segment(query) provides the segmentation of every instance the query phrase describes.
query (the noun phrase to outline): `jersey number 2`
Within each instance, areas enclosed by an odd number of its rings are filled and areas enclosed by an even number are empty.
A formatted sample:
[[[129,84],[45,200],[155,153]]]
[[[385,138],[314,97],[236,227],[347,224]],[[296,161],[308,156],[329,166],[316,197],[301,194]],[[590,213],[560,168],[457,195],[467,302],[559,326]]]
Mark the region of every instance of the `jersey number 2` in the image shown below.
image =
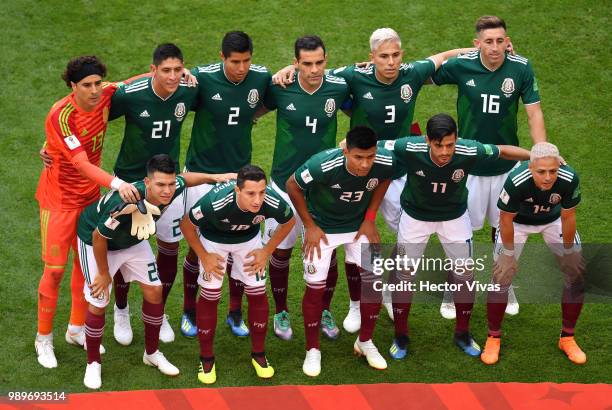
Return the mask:
[[[238,121],[237,120],[239,116],[240,108],[241,107],[230,107],[230,112],[228,116],[228,125],[238,125]]]

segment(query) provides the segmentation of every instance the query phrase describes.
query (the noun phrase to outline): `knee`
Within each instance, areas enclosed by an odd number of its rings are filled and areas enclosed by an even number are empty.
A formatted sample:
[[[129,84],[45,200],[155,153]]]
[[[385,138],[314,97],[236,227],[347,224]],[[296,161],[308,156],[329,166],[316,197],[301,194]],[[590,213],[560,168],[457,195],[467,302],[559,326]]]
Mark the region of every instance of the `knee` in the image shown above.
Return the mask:
[[[65,266],[58,266],[53,268],[45,267],[43,274],[39,283],[39,289],[38,287],[39,294],[49,298],[57,299],[60,285],[63,277],[64,271]]]
[[[157,304],[162,303],[163,298],[162,295],[162,286],[143,286],[143,296],[146,301],[153,304]]]

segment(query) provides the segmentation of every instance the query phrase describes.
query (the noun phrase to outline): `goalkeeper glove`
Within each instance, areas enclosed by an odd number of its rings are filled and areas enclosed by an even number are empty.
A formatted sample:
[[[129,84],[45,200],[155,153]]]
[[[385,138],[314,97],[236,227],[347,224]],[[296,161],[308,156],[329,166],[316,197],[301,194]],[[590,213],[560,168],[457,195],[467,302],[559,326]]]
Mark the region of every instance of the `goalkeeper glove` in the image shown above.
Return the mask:
[[[136,237],[140,240],[148,239],[150,236],[155,234],[156,230],[155,222],[152,215],[160,215],[160,211],[158,207],[149,203],[146,199],[141,199],[137,205],[137,209],[132,212],[132,218],[131,235]],[[144,208],[145,212],[142,212]]]

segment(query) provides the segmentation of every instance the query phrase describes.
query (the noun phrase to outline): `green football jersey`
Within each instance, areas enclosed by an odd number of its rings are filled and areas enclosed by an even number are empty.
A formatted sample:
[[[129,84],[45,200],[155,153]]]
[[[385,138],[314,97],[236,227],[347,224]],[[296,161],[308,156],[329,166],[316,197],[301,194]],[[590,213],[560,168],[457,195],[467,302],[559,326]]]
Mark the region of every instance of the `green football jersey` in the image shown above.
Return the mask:
[[[455,152],[451,159],[445,166],[436,165],[431,158],[429,148],[424,137],[405,137],[396,140],[384,142],[384,146],[393,150],[399,164],[407,173],[407,182],[401,194],[400,201],[403,210],[413,218],[423,221],[444,221],[456,219],[466,212],[468,191],[466,187],[467,175],[475,166],[483,162],[496,160],[499,156],[499,150],[497,146],[458,138]]]
[[[124,135],[119,153],[114,168],[114,173],[123,180],[133,182],[143,179],[146,175],[146,163],[154,154],[168,154],[177,164],[177,173],[180,169],[179,163],[181,127],[197,95],[197,87],[189,87],[182,79],[178,88],[172,95],[165,99],[158,96],[152,88],[152,78],[144,78],[129,85],[120,87],[112,97],[109,118],[111,120],[125,115],[125,126]]]
[[[581,199],[578,176],[574,169],[566,165],[562,165],[559,170],[557,180],[549,190],[542,190],[536,187],[528,166],[528,162],[524,162],[511,172],[505,182],[497,204],[500,210],[516,214],[514,222],[527,225],[543,225],[554,221],[560,217],[561,209],[569,209],[577,206]]]
[[[395,159],[392,153],[385,149],[378,147],[373,166],[367,176],[356,176],[347,171],[346,164],[346,159],[340,148],[323,151],[313,156],[295,171],[294,176],[297,183],[305,192],[305,196],[309,212],[317,225],[326,233],[345,233],[358,231],[363,220],[373,192],[382,180],[392,178],[395,166]]]
[[[525,105],[538,103],[540,99],[536,78],[529,62],[525,57],[506,55],[504,63],[495,71],[491,71],[482,64],[479,50],[447,60],[432,78],[435,84],[456,84],[458,88],[457,107],[459,134],[461,138],[474,140],[484,143],[500,145],[519,145],[517,130],[517,115],[519,96]],[[485,176],[500,175],[512,169],[516,162],[504,160],[481,165],[472,170],[470,174]]]
[[[84,210],[80,216],[77,229],[77,236],[85,243],[93,246],[92,239],[93,231],[97,229],[101,235],[108,239],[108,250],[117,250],[126,249],[141,242],[137,237],[131,235],[131,215],[124,215],[114,218],[110,215],[123,203],[118,191],[111,190],[98,201],[90,205]],[[176,191],[172,199],[173,200],[183,192],[186,186],[183,176],[176,176]],[[132,183],[140,193],[141,198],[146,198],[146,188],[143,180]],[[169,205],[160,205],[159,208],[162,214]],[[152,217],[157,221],[161,216],[154,216]]]
[[[286,223],[294,216],[290,205],[268,186],[266,192],[263,205],[257,213],[242,210],[237,204],[235,188],[236,182],[231,181],[217,185],[200,199],[189,211],[189,217],[192,223],[198,227],[202,236],[208,240],[218,243],[229,244],[245,243],[260,234],[260,224],[268,218],[273,218],[280,224]]]
[[[410,135],[410,130],[413,120],[416,101],[419,92],[424,84],[435,73],[435,65],[433,61],[428,59],[401,64],[398,77],[392,84],[385,84],[377,80],[375,73],[376,69],[374,64],[367,68],[359,68],[352,66],[338,68],[332,71],[333,75],[345,78],[350,87],[353,102],[350,126],[365,125],[375,130],[379,140],[387,140],[396,139],[404,135]]]
[[[198,79],[199,89],[197,101],[193,108],[196,112],[186,159],[186,166],[189,171],[197,172],[216,173],[236,172],[243,166],[251,162],[252,147],[251,134],[254,115],[262,101],[271,78],[270,74],[265,67],[251,64],[248,74],[242,82],[236,84],[227,79],[224,71],[223,62],[194,68],[191,73]]]
[[[266,94],[264,104],[269,110],[277,109],[275,146],[272,164],[271,179],[284,191],[286,182],[290,175],[294,173],[296,169],[313,155],[323,150],[336,147],[337,121],[337,111],[349,97],[349,87],[343,78],[327,75],[323,79],[321,86],[312,93],[303,90],[298,79],[286,88],[271,85]]]

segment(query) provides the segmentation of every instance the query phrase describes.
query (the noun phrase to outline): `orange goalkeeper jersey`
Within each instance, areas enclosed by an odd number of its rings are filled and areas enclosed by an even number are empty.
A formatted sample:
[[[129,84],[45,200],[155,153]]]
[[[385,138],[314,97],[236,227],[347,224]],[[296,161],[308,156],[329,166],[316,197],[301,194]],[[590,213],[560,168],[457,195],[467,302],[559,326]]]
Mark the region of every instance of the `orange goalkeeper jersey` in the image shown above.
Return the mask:
[[[81,175],[72,162],[73,157],[82,152],[86,152],[89,162],[99,167],[101,160],[102,149],[107,126],[111,98],[118,85],[114,83],[105,83],[100,101],[93,111],[87,113],[78,107],[74,99],[73,93],[55,103],[47,116],[45,124],[46,136],[46,150],[53,160],[52,166],[43,170],[37,187],[36,198],[42,208],[55,210],[65,210],[83,208],[98,199],[100,194],[99,185]]]

